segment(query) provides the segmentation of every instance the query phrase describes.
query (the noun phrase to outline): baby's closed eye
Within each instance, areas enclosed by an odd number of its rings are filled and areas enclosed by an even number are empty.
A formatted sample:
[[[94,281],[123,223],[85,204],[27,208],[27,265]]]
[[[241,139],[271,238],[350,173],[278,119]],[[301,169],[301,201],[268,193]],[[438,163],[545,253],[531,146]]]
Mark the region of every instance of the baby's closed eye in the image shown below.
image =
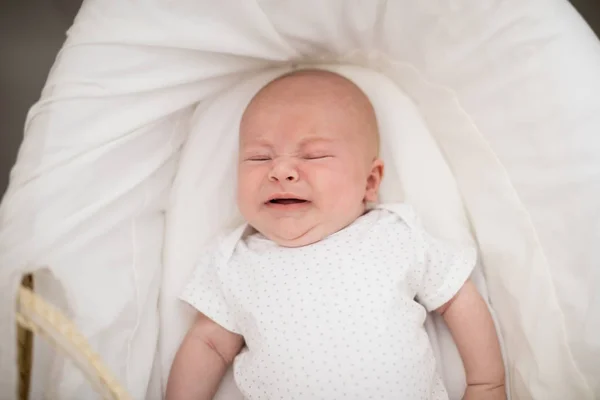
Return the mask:
[[[326,153],[316,153],[312,154],[313,153],[305,155],[302,157],[307,160],[317,160],[322,159],[329,158],[333,157],[333,155]]]
[[[267,155],[257,155],[253,156],[247,157],[243,160],[246,161],[267,161],[271,160],[271,157]]]

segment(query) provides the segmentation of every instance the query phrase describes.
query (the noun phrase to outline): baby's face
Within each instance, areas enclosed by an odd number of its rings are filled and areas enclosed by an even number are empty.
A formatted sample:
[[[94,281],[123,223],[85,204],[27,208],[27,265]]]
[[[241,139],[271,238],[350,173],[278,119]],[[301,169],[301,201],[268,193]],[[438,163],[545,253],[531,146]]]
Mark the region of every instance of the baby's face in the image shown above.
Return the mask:
[[[240,145],[238,175],[238,207],[248,223],[268,238],[283,246],[296,247],[313,243],[347,226],[365,212],[366,201],[376,201],[377,192],[383,169],[381,161],[376,158],[378,145],[375,119],[371,106],[358,89],[342,78],[329,73],[305,73],[282,78],[269,85],[255,97],[245,112],[240,128]]]

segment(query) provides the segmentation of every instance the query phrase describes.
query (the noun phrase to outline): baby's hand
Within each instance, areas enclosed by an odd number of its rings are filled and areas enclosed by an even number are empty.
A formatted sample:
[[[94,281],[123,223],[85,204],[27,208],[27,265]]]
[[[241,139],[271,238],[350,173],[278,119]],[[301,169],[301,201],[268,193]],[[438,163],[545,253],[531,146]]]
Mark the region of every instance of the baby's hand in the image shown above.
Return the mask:
[[[462,400],[506,400],[505,385],[480,384],[481,385],[468,385]]]

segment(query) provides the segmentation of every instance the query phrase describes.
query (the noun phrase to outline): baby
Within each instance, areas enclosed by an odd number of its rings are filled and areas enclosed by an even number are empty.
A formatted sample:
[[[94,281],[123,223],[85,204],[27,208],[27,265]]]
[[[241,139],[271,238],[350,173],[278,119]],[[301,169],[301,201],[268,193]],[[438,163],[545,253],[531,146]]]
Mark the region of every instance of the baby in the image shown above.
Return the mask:
[[[226,237],[201,259],[181,298],[199,311],[175,358],[167,387],[167,399],[212,399],[228,367],[233,363],[236,384],[247,399],[448,399],[424,325],[427,310],[442,314],[450,329],[464,363],[468,385],[465,399],[504,399],[504,369],[497,336],[488,309],[469,278],[476,260],[474,250],[459,248],[431,237],[420,226],[412,210],[404,204],[376,205],[384,166],[378,157],[379,141],[375,113],[364,93],[349,80],[328,71],[304,70],[280,77],[261,90],[247,107],[241,121],[237,191],[239,209],[249,225]]]

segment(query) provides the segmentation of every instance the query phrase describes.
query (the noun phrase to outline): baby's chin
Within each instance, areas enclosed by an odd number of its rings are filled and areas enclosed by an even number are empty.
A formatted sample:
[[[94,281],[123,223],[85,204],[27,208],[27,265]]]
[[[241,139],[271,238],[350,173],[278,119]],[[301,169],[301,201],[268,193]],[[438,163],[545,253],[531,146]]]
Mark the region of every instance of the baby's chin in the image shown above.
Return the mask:
[[[274,223],[269,223],[265,221],[250,221],[250,225],[268,239],[283,247],[300,247],[309,245],[317,242],[335,232],[335,228],[328,225],[326,221],[320,223],[317,221],[304,221],[296,219],[288,219],[284,220],[280,220]]]
[[[359,208],[356,213],[341,214],[336,216],[335,213],[328,213],[329,218],[319,218],[316,216],[280,218],[273,219],[268,216],[264,219],[255,214],[253,219],[247,219],[250,225],[268,239],[283,247],[300,247],[309,245],[317,242],[341,230],[350,224],[361,215],[358,211],[365,212]]]
[[[270,240],[283,247],[300,247],[309,245],[317,242],[328,236],[330,233],[318,231],[323,231],[317,227],[312,227],[314,228],[302,231],[297,231],[282,229],[266,229],[262,232],[259,228],[260,233]]]
[[[283,247],[300,247],[309,245],[318,242],[348,226],[347,222],[324,221],[306,226],[302,226],[302,222],[290,220],[275,226],[257,226],[253,225],[261,234],[270,240]]]

